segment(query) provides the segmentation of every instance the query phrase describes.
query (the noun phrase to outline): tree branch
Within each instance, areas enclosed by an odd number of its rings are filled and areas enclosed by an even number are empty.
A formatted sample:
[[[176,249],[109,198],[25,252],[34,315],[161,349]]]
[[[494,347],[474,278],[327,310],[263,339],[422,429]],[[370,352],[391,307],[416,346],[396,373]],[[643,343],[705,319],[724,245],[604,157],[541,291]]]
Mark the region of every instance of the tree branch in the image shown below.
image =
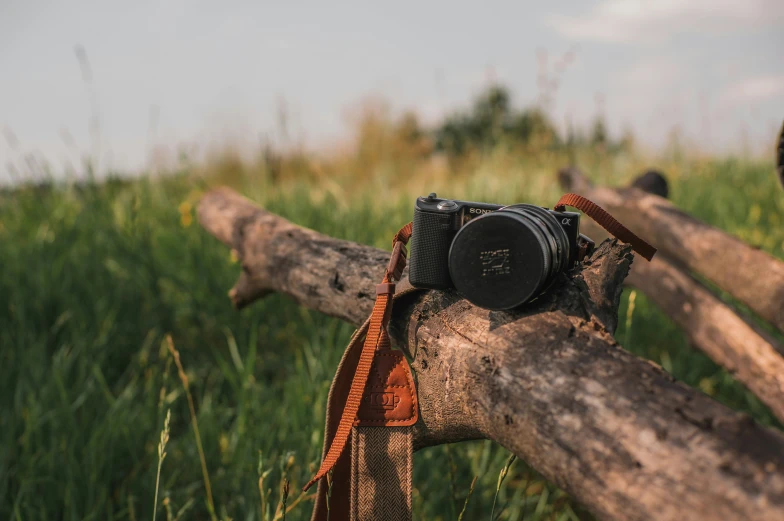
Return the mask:
[[[583,268],[559,279],[544,296],[514,312],[494,312],[475,307],[452,292],[415,292],[396,301],[390,331],[396,343],[413,358],[420,400],[420,420],[415,429],[415,448],[482,437],[495,440],[525,460],[605,520],[640,520],[784,518],[784,438],[669,377],[661,368],[623,351],[612,337],[621,283],[633,258],[627,246],[607,240]],[[202,226],[241,253],[245,295],[282,291],[304,305],[359,325],[372,309],[374,288],[388,260],[388,252],[331,238],[294,225],[257,207],[228,189],[209,192],[198,206]]]

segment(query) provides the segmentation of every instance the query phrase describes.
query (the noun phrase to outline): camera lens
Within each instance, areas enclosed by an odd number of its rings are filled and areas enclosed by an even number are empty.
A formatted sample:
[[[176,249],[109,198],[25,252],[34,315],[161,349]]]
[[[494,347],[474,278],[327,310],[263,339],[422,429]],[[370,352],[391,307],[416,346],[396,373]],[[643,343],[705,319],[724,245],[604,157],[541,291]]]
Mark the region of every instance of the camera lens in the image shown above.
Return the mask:
[[[458,231],[452,242],[449,253],[449,271],[453,284],[462,295],[476,305],[493,310],[509,309],[521,305],[540,293],[554,274],[566,269],[569,256],[569,245],[566,233],[549,211],[533,205],[519,203],[473,219]]]
[[[553,214],[544,208],[529,204],[518,204],[502,208],[503,211],[515,212],[528,217],[536,222],[541,227],[543,224],[547,229],[545,236],[550,247],[552,257],[554,261],[552,273],[557,273],[566,269],[569,257],[569,241],[565,231],[557,221]]]

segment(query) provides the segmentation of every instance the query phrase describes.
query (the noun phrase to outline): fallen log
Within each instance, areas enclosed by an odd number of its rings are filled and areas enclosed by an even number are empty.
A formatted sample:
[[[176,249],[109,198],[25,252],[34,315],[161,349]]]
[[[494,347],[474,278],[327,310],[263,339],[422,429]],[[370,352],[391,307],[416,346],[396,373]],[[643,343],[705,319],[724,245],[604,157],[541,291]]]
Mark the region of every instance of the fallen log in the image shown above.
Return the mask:
[[[636,263],[627,280],[629,285],[640,290],[662,309],[687,335],[691,343],[728,371],[735,379],[742,383],[764,403],[778,419],[784,423],[784,360],[777,350],[782,348],[773,339],[741,317],[699,282],[663,257],[649,264]]]
[[[559,171],[559,180],[562,186],[587,197],[603,207],[630,228],[658,248],[659,252],[694,272],[699,273],[736,298],[779,330],[784,332],[784,262],[718,229],[699,221],[661,197],[643,192],[635,187],[616,189],[593,186],[577,168],[567,168]]]
[[[778,419],[784,423],[784,360],[780,353],[784,353],[784,347],[771,336],[738,314],[700,282],[686,272],[660,251],[651,262],[638,262],[633,265],[625,282],[645,294],[684,331],[693,347],[700,350],[728,371],[766,404]],[[558,173],[563,189],[593,194],[596,190],[585,176],[576,169],[570,168]],[[635,180],[632,185],[646,190],[661,187],[661,177],[646,174]],[[595,240],[600,240],[608,236],[605,231],[587,218],[580,223],[586,233]],[[621,198],[641,197],[641,190],[617,189],[614,197]]]
[[[389,330],[394,340],[413,360],[420,400],[420,419],[415,428],[415,448],[479,438],[491,438],[522,458],[604,520],[784,519],[784,437],[677,381],[653,363],[638,358],[623,350],[613,338],[622,283],[633,257],[629,246],[606,240],[583,267],[561,277],[544,296],[513,312],[493,312],[473,306],[453,292],[416,292],[397,301]],[[283,292],[303,305],[359,325],[371,311],[375,284],[379,281],[390,254],[374,248],[331,238],[295,225],[260,208],[227,188],[208,192],[199,204],[199,219],[204,228],[238,252],[243,270],[231,297],[238,308],[272,291]]]

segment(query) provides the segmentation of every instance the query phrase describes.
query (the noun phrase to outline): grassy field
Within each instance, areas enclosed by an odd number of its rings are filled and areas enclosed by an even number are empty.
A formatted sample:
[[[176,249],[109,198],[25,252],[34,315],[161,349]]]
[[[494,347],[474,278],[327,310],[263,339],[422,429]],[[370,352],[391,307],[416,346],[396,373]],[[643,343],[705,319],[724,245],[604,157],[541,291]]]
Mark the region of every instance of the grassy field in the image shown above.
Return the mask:
[[[324,407],[330,379],[353,328],[274,295],[238,313],[226,297],[240,269],[227,248],[206,234],[194,219],[199,194],[215,184],[230,184],[267,208],[295,222],[335,236],[387,248],[393,232],[411,217],[413,196],[434,191],[444,196],[506,203],[531,202],[551,206],[560,194],[552,173],[569,159],[549,151],[497,150],[452,166],[385,145],[383,141],[334,158],[292,157],[276,163],[222,160],[205,169],[191,169],[169,177],[20,189],[0,195],[0,518],[24,520],[151,520],[153,513],[159,441],[167,411],[171,411],[170,436],[161,470],[158,519],[211,519],[209,499],[185,391],[165,338],[170,334],[188,378],[217,519],[273,520],[284,480],[292,482],[287,520],[309,520],[311,503],[298,492],[319,461]],[[673,201],[696,216],[780,257],[784,257],[784,200],[770,164],[752,160],[694,158],[673,153],[655,162],[669,176]],[[660,364],[676,377],[766,424],[776,424],[764,406],[725,372],[691,347],[677,328],[640,294],[635,295],[631,306],[628,290],[624,297],[617,336],[626,349]],[[509,454],[488,441],[422,450],[415,458],[415,519],[457,520],[474,476],[479,478],[463,519],[490,519],[499,475]],[[507,520],[564,520],[591,519],[582,508],[519,461],[514,461],[497,495],[496,518]],[[576,160],[598,183],[621,185],[649,164],[635,156],[585,151]],[[392,196],[379,205],[376,192],[394,185]]]

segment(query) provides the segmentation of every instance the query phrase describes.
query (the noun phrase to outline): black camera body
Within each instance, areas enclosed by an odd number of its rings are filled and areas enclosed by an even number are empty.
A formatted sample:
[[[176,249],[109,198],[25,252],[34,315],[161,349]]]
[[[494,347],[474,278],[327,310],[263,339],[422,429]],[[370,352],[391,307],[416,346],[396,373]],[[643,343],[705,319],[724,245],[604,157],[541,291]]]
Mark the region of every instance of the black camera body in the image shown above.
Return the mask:
[[[569,270],[593,248],[593,242],[579,232],[580,213],[558,212],[530,204],[504,205],[441,199],[434,194],[416,199],[410,248],[409,280],[412,285],[419,288],[442,289],[455,288],[475,305],[493,310],[508,309],[521,305],[541,293],[556,274]]]

